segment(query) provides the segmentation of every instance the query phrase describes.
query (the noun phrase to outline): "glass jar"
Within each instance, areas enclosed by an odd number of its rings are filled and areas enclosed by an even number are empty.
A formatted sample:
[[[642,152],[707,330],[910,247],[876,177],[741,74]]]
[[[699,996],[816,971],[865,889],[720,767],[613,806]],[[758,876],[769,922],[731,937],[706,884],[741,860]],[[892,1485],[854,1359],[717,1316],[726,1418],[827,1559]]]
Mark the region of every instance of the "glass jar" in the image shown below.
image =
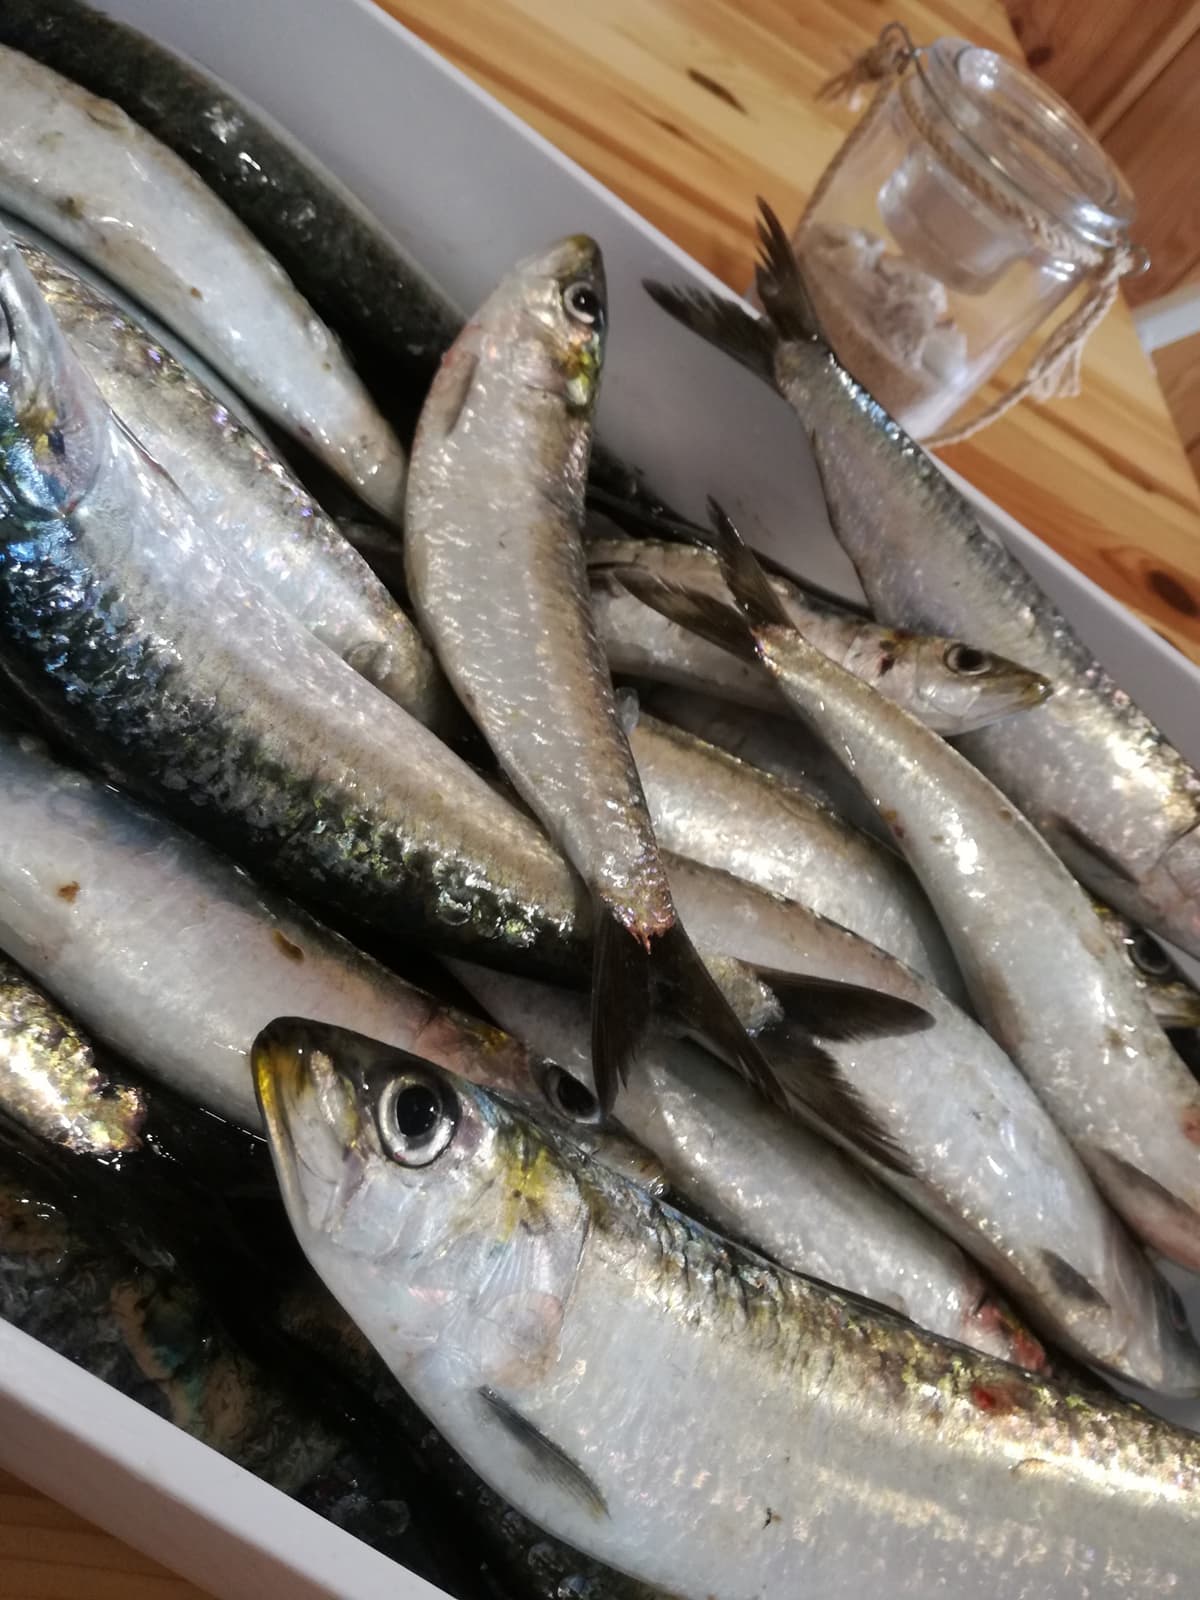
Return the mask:
[[[989,49],[948,38],[906,54],[900,71],[849,138],[819,187],[793,239],[817,313],[842,362],[917,439],[938,432],[999,366],[1087,279],[1094,280],[1117,251],[1128,257],[1128,230],[1134,214],[1133,197],[1124,179],[1072,110],[1037,79]]]

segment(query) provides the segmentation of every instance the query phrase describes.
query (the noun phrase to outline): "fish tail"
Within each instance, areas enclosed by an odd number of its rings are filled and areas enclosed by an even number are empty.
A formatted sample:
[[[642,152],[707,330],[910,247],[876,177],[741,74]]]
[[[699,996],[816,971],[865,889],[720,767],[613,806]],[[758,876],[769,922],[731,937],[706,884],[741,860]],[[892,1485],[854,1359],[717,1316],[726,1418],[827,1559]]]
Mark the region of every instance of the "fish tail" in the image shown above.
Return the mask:
[[[794,625],[753,552],[745,543],[732,520],[715,499],[708,497],[708,508],[715,535],[715,542],[725,582],[742,612],[752,624],[784,627],[795,633]]]
[[[824,341],[819,321],[792,246],[777,216],[769,205],[759,196],[759,217],[757,225],[760,253],[755,279],[758,295],[775,330],[781,338],[789,341]]]
[[[659,614],[745,661],[757,661],[758,655],[752,634],[741,612],[711,596],[661,578],[637,566],[604,568],[608,581],[619,586]]]
[[[647,279],[642,284],[654,301],[677,321],[742,364],[774,388],[776,384],[775,359],[778,337],[772,323],[750,311],[742,302],[705,291],[678,288]]]
[[[625,1084],[650,1026],[653,1006],[650,944],[630,930],[598,896],[594,902],[591,1028],[591,1054],[597,1099],[606,1112],[613,1108],[619,1089]]]

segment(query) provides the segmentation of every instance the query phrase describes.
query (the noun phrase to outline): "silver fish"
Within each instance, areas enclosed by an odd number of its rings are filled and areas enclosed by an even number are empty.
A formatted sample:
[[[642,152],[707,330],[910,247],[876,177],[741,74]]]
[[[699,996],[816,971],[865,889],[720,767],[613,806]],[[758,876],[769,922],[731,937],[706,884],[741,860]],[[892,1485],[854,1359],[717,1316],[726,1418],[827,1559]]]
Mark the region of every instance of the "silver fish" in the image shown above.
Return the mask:
[[[0,202],[92,262],[163,319],[263,412],[306,445],[378,512],[392,519],[400,515],[406,462],[403,451],[333,337],[266,250],[183,162],[108,100],[101,99],[19,52],[0,45],[0,89],[6,109],[0,140]]]
[[[770,320],[759,320],[736,301],[648,286],[668,311],[742,360],[787,397],[812,444],[823,480],[834,530],[854,563],[875,613],[890,624],[968,637],[974,644],[1020,661],[1049,679],[1054,691],[1043,706],[970,735],[962,748],[1045,836],[1089,887],[1135,921],[1200,957],[1200,776],[1117,686],[1015,557],[984,531],[961,493],[837,361],[820,335],[788,243],[776,217],[764,206],[760,231],[764,253],[757,286]]]
[[[787,623],[751,554],[726,519],[722,526],[727,575],[749,622],[746,634],[803,720],[835,749],[887,823],[928,895],[951,942],[980,1017],[1027,1077],[1114,1207],[1151,1247],[1187,1267],[1200,1267],[1200,1089],[1167,1040],[1126,960],[1100,925],[1088,897],[1044,840],[985,776],[946,742],[815,650]]]
[[[602,257],[594,241],[579,234],[515,266],[481,307],[448,354],[425,403],[414,442],[406,508],[405,551],[409,588],[421,622],[456,693],[484,734],[523,801],[536,813],[588,886],[594,902],[593,1055],[601,1102],[611,1106],[670,974],[672,998],[726,1060],[771,1093],[770,1074],[705,971],[678,923],[591,614],[581,532],[593,413],[604,351],[606,296]]]
[[[774,574],[768,581],[797,630],[830,657],[947,737],[961,734],[1040,703],[1050,692],[1050,683],[1039,674],[956,639],[916,634],[880,625]],[[778,693],[751,664],[730,656],[657,614],[609,599],[598,619],[611,668],[730,698],[760,709],[779,711]],[[624,574],[644,570],[657,578],[729,603],[716,552],[703,545],[635,538],[592,538],[586,548],[593,579],[607,570],[621,584]],[[714,653],[726,658],[719,664],[720,676],[706,683],[703,674]]]
[[[427,646],[397,603],[282,462],[131,314],[37,246],[19,240],[25,261],[74,352],[94,380],[103,398],[183,492],[200,522],[236,553],[247,575],[367,679],[429,726],[452,727],[452,698]]]
[[[647,1044],[621,1103],[623,1123],[658,1156],[673,1191],[728,1236],[739,1240],[779,1264],[875,1300],[930,1330],[1028,1368],[1043,1370],[1046,1357],[1035,1339],[997,1298],[981,1273],[952,1242],[824,1138],[780,1116],[748,1087],[686,1043],[659,1038]],[[548,1075],[548,1093],[572,1104],[580,1085],[592,1084],[586,999],[581,995],[454,960],[448,965],[492,1018],[554,1064]]]
[[[933,1026],[919,1033],[882,1039],[839,1038],[821,1041],[836,1065],[832,1083],[789,1067],[790,1036],[787,1025],[762,1035],[761,1047],[802,1112],[975,1258],[1040,1332],[1087,1360],[1147,1387],[1175,1393],[1200,1393],[1200,1352],[1189,1335],[1176,1297],[1104,1202],[1069,1143],[1017,1068],[988,1034],[937,990],[875,946],[805,907],[713,873],[667,854],[672,889],[682,914],[704,940],[719,926],[726,950],[769,971],[772,988],[786,1001],[787,973],[834,979],[901,996],[924,1009]],[[848,1127],[840,1101],[824,1102],[832,1086],[847,1092],[874,1136],[869,1146]]]
[[[737,876],[785,898],[797,900],[867,938],[929,978],[959,1003],[966,1001],[961,975],[927,900],[901,857],[778,779],[681,730],[642,712],[628,734],[660,847]]]
[[[380,1073],[372,1044],[284,1020],[255,1042],[256,1078],[288,1212],[309,1260],[423,1410],[484,1479],[555,1536],[633,1576],[690,1600],[809,1595],[846,1600],[877,1592],[901,1600],[970,1593],[979,1600],[1129,1600],[1188,1590],[1200,1528],[1200,1443],[1135,1407],[1050,1383],[930,1335],[735,1247],[577,1153],[495,1098],[416,1060]]]
[[[1118,950],[1127,957],[1136,982],[1148,1001],[1160,1026],[1168,1029],[1200,1027],[1200,993],[1171,955],[1153,935],[1135,925],[1110,906],[1094,900],[1094,910]]]

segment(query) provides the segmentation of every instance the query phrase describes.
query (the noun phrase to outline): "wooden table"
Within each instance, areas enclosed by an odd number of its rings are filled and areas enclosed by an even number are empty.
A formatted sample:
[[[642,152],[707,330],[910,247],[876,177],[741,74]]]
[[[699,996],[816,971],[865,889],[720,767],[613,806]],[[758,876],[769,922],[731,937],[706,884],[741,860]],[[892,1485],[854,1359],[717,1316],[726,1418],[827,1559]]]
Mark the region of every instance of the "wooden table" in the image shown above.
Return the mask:
[[[763,193],[785,218],[793,217],[855,118],[846,108],[816,102],[817,89],[896,16],[920,42],[950,33],[1020,55],[999,0],[642,0],[382,0],[386,7],[729,283],[741,289],[751,278],[753,197]],[[1019,410],[970,442],[946,452],[947,461],[1195,659],[1200,660],[1200,492],[1128,313],[1121,304],[1089,345],[1081,398]],[[18,1600],[202,1600],[199,1592],[22,1485],[0,1476],[0,1598]]]

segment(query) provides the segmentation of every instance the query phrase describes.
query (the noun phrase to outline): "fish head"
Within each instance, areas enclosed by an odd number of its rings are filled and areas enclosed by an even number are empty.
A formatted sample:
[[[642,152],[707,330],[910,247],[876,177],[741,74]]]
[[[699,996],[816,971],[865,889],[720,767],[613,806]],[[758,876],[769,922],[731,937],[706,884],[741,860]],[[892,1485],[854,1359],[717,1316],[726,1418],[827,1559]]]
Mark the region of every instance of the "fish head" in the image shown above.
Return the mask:
[[[73,359],[52,314],[26,266],[16,239],[0,228],[0,539],[20,537],[27,527],[68,514],[90,489],[106,446],[108,411],[80,364]]]
[[[564,398],[572,412],[589,416],[595,403],[603,363],[607,320],[607,291],[600,247],[587,235],[574,235],[519,263],[478,315],[487,331],[516,366],[525,385]]]
[[[502,1384],[509,1391],[542,1375],[558,1358],[558,1338],[589,1220],[566,1146],[501,1098],[411,1054],[334,1027],[297,1019],[279,1019],[260,1033],[252,1052],[259,1100],[285,1203],[295,1232],[315,1270],[399,1377],[433,1362],[452,1385],[472,1389]]]
[[[954,639],[898,633],[884,643],[884,667],[888,676],[894,671],[909,676],[913,704],[926,724],[945,736],[963,734],[1043,702],[1052,690],[1047,678],[1004,657]]]
[[[1102,902],[1096,901],[1094,907],[1101,923],[1119,952],[1126,957],[1135,981],[1149,1002],[1159,1024],[1165,1028],[1186,1028],[1200,1026],[1200,991],[1189,981],[1181,967],[1154,935]]]

